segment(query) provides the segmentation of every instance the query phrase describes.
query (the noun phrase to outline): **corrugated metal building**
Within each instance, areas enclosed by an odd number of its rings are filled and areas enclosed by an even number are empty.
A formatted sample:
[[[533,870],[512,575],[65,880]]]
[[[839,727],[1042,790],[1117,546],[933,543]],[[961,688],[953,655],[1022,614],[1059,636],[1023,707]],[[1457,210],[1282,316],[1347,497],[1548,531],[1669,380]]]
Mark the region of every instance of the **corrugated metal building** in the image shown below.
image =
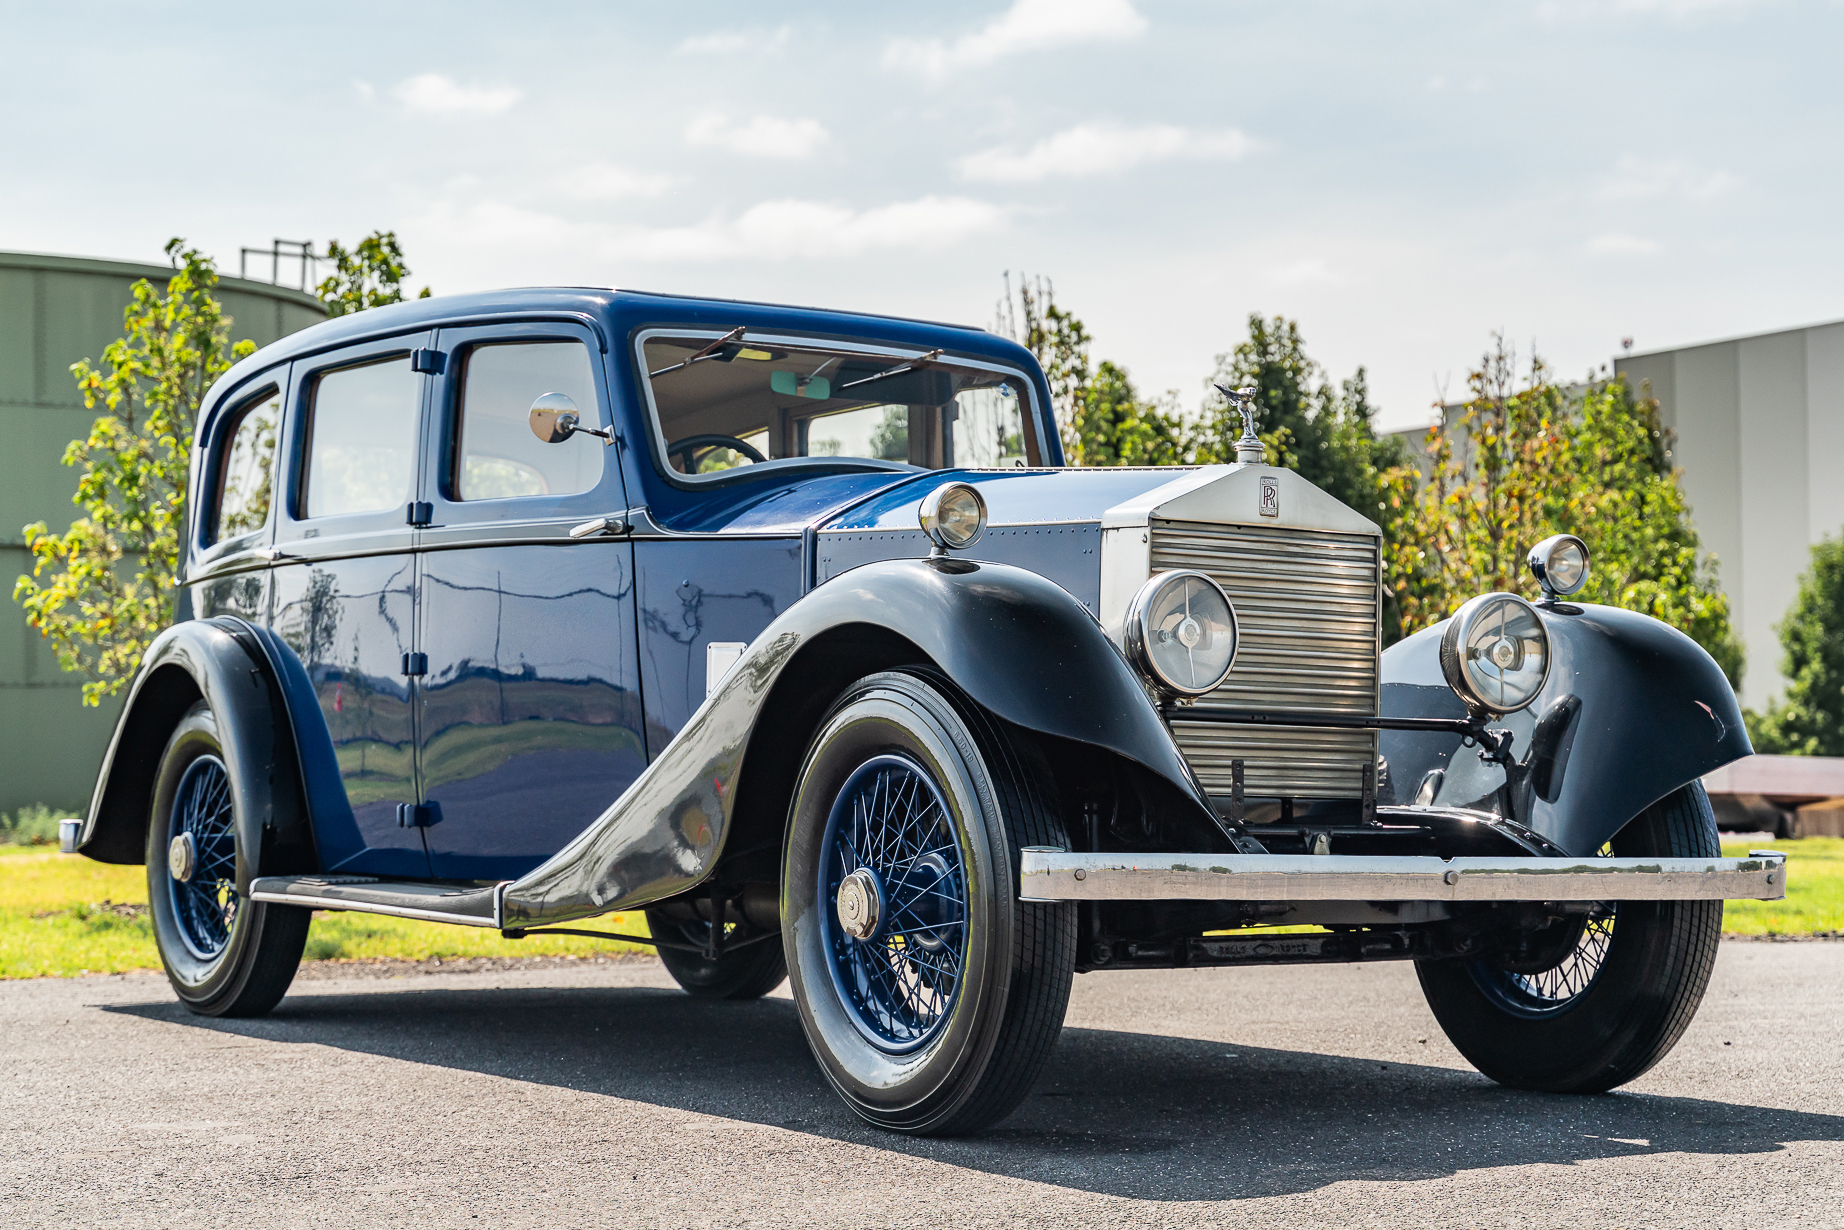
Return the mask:
[[[1798,579],[1809,563],[1809,546],[1844,529],[1844,321],[1670,349],[1616,356],[1612,365],[1637,388],[1645,384],[1659,401],[1663,423],[1677,435],[1673,461],[1683,469],[1683,485],[1703,547],[1717,557],[1736,630],[1747,652],[1742,702],[1757,709],[1786,686],[1779,672],[1781,649],[1775,629],[1796,596]]]
[[[49,255],[0,252],[0,453],[0,586],[10,598],[13,579],[31,567],[20,527],[40,519],[61,531],[75,518],[75,471],[60,464],[67,443],[86,435],[95,412],[85,409],[69,369],[78,360],[100,361],[104,348],[121,334],[133,283],[143,277],[162,287],[173,271],[167,266]],[[65,807],[86,803],[117,708],[85,709],[80,704],[81,677],[65,674],[15,603],[0,613],[0,812],[39,802]],[[233,320],[231,337],[266,344],[325,318],[324,310],[312,294],[228,277],[221,284],[219,297]]]

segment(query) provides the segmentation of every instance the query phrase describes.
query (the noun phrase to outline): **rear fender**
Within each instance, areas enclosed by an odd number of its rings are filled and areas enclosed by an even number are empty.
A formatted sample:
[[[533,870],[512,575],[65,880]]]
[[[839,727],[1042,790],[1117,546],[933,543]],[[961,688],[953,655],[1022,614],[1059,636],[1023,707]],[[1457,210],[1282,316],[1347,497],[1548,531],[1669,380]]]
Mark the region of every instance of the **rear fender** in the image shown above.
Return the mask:
[[[788,609],[757,638],[714,693],[626,793],[563,851],[506,889],[502,907],[506,926],[529,926],[633,907],[684,892],[709,874],[731,837],[740,796],[753,792],[759,806],[781,815],[811,729],[797,730],[792,738],[753,742],[763,712],[787,713],[769,705],[780,684],[806,690],[822,712],[852,669],[821,669],[850,661],[890,665],[890,647],[909,647],[911,660],[930,665],[986,712],[1014,727],[1113,754],[1138,767],[1183,818],[1217,827],[1214,813],[1136,675],[1084,606],[1059,586],[1028,570],[1004,565],[909,559],[867,564],[831,580]]]
[[[1430,772],[1441,773],[1430,802],[1509,815],[1571,856],[1591,855],[1641,810],[1706,773],[1752,752],[1739,704],[1719,665],[1688,636],[1653,618],[1618,608],[1550,602],[1538,608],[1553,652],[1551,673],[1535,704],[1491,723],[1512,732],[1520,769],[1509,776],[1452,735],[1384,730],[1381,743],[1394,802],[1413,802]],[[1388,717],[1462,717],[1467,710],[1443,679],[1438,653],[1445,622],[1401,641],[1383,654],[1382,711]]]
[[[148,813],[163,751],[176,725],[191,706],[202,698],[212,709],[233,788],[233,808],[239,835],[236,877],[239,892],[257,875],[313,871],[317,864],[288,707],[264,642],[274,635],[231,617],[180,622],[161,633],[148,649],[112,735],[76,845],[77,851],[104,863],[143,864]]]

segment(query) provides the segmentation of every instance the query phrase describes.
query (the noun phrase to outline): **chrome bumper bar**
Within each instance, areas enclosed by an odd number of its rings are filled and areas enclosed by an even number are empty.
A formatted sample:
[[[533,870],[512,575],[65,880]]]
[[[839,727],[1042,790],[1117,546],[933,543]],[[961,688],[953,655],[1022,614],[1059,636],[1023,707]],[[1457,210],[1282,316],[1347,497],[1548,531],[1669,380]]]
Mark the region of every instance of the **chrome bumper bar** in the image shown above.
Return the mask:
[[[1431,901],[1464,902],[1731,899],[1777,900],[1785,897],[1785,855],[1775,851],[1751,851],[1747,858],[1610,858],[1373,856],[1072,853],[1038,847],[1023,849],[1019,887],[1021,899],[1037,901],[1202,900],[1263,901]]]

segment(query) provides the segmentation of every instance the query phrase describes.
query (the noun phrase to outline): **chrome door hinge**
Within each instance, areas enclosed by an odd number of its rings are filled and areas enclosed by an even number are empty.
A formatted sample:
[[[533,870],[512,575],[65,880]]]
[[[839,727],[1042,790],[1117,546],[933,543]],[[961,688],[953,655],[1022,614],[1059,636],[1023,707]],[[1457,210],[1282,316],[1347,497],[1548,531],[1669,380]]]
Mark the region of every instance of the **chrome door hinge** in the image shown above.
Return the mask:
[[[401,655],[401,674],[405,676],[426,676],[428,659],[426,653],[418,652],[407,652]]]
[[[398,826],[406,828],[419,828],[432,827],[441,820],[440,803],[431,802],[422,804],[399,804],[397,808]]]
[[[416,348],[411,353],[411,367],[414,372],[428,374],[442,374],[445,368],[445,354],[438,350],[426,348]]]
[[[433,521],[433,507],[432,502],[422,501],[410,502],[406,507],[406,523],[412,526],[427,526]]]

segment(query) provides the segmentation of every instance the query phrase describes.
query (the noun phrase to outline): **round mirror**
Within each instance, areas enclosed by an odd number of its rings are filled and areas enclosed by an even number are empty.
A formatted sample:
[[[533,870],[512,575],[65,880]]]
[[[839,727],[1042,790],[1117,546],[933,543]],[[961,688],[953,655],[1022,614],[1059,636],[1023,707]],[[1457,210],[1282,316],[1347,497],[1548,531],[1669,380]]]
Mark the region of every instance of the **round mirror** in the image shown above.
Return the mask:
[[[533,434],[541,441],[548,444],[560,443],[570,438],[578,428],[580,418],[574,401],[566,395],[558,392],[549,392],[538,397],[530,407],[529,422]]]

